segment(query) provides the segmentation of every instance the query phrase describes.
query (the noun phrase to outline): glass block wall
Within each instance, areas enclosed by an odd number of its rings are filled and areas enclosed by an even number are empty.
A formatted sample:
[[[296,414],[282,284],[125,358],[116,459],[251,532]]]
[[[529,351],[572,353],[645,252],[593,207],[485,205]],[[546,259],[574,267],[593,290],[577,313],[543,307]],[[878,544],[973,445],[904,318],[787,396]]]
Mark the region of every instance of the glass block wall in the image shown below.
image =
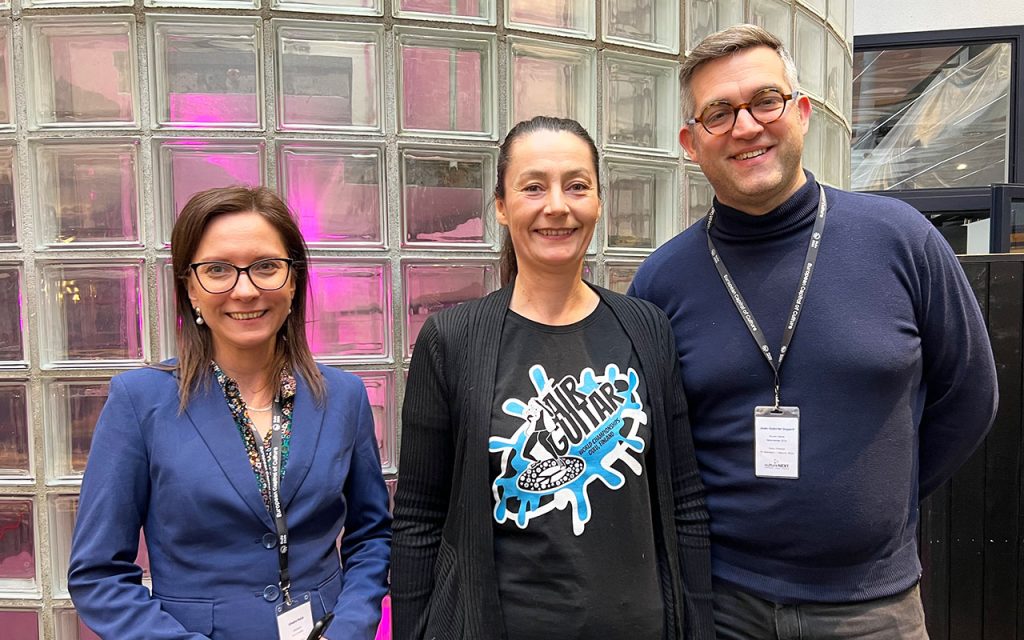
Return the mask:
[[[237,183],[264,184],[279,190],[294,210],[313,252],[310,340],[320,361],[354,370],[364,379],[374,408],[383,463],[394,489],[400,443],[399,411],[407,364],[419,329],[428,314],[495,289],[498,230],[490,203],[498,142],[511,123],[541,113],[575,117],[594,134],[603,152],[604,213],[587,264],[588,279],[624,291],[645,254],[701,216],[712,194],[701,172],[680,155],[677,70],[686,51],[706,33],[746,20],[775,31],[793,49],[814,111],[804,161],[825,183],[848,184],[852,0],[86,0],[0,0],[0,627],[6,640],[94,638],[78,621],[67,595],[66,566],[80,483],[97,415],[115,373],[174,355],[169,235],[177,211],[197,189]]]

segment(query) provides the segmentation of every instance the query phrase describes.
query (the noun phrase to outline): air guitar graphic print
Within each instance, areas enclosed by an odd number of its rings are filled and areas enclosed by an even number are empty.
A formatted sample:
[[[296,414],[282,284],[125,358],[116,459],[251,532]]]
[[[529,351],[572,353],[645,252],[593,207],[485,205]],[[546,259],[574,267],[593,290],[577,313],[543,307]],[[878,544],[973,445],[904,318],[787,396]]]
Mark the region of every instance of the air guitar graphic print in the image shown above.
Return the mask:
[[[535,364],[528,371],[535,395],[527,399],[509,398],[502,403],[503,413],[523,422],[511,437],[490,436],[489,452],[501,456],[501,472],[493,482],[494,516],[497,523],[514,522],[519,528],[526,529],[533,519],[554,512],[550,517],[568,509],[574,535],[581,535],[592,516],[590,492],[592,482],[599,480],[610,490],[619,490],[628,482],[639,482],[643,472],[642,456],[647,444],[638,433],[648,421],[638,390],[639,378],[633,368],[622,372],[616,364],[609,364],[600,375],[590,368],[556,379],[549,377],[543,366]],[[614,467],[621,460],[632,475],[624,474]]]

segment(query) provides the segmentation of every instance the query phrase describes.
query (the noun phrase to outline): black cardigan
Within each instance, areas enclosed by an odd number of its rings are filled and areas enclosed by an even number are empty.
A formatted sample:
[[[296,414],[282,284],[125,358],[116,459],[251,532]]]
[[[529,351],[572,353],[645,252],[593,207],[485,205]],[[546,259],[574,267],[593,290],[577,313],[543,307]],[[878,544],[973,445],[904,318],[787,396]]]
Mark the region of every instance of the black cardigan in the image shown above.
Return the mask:
[[[488,440],[502,328],[514,287],[508,286],[492,294],[430,316],[418,336],[409,374],[402,415],[400,478],[396,495],[391,577],[394,639],[398,640],[503,640],[505,636],[496,578],[488,452]],[[653,441],[651,498],[668,640],[702,640],[714,638],[712,611],[708,518],[691,436],[673,336],[665,315],[648,303],[593,286],[618,319],[631,341],[646,380]]]

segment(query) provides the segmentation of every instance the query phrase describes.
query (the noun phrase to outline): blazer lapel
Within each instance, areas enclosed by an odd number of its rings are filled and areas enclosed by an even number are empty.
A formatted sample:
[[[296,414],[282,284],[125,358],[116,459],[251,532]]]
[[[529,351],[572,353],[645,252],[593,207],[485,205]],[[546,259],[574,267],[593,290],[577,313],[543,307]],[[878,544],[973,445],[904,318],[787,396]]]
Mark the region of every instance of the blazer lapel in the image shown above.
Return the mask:
[[[296,394],[294,398],[292,421],[292,431],[289,457],[282,484],[282,504],[286,511],[309,472],[316,452],[325,416],[325,409],[316,405],[309,387],[301,376],[296,375]]]
[[[254,473],[243,442],[220,387],[215,381],[211,380],[211,384],[205,389],[201,387],[189,402],[185,412],[194,427],[211,452],[230,483],[242,499],[257,517],[272,531],[274,526],[261,496]]]

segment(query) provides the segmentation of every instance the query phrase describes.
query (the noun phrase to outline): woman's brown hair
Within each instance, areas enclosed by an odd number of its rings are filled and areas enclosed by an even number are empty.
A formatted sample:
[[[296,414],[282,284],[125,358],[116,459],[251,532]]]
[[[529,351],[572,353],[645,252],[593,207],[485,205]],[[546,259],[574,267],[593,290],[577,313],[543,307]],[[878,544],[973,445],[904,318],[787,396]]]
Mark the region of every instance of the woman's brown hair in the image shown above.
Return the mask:
[[[177,340],[178,360],[176,367],[179,390],[179,409],[183,411],[187,405],[191,394],[197,391],[202,383],[209,385],[211,377],[204,374],[213,358],[213,343],[210,331],[207,327],[196,324],[188,288],[191,275],[190,265],[210,221],[221,215],[253,212],[266,219],[280,235],[289,257],[293,260],[292,275],[296,283],[290,312],[278,333],[271,375],[276,376],[285,365],[296,375],[301,376],[310,387],[318,405],[322,403],[325,396],[324,380],[312,356],[305,333],[306,303],[309,286],[306,245],[296,222],[287,206],[272,190],[262,187],[233,186],[206,190],[195,194],[184,206],[173,228],[171,239],[172,265],[175,276],[175,293],[178,322]]]

